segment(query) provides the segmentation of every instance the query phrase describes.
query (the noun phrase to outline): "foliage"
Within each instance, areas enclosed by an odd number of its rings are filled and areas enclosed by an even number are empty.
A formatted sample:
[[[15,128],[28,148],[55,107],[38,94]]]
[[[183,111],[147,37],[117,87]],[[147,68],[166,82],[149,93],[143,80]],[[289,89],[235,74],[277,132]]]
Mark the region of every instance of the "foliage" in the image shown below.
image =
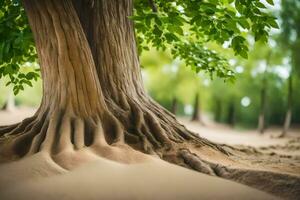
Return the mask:
[[[5,85],[13,84],[13,89],[15,94],[24,89],[23,85],[26,84],[32,86],[31,80],[37,80],[39,74],[34,70],[22,69],[25,63],[30,62],[35,62],[36,58],[36,52],[32,36],[32,34],[25,16],[24,10],[17,1],[5,0],[0,0],[0,78],[5,77],[9,77],[9,81]]]
[[[202,71],[208,72],[212,76],[214,72],[218,77],[227,78],[233,78],[233,73],[225,59],[206,47],[207,42],[215,42],[221,45],[229,43],[235,54],[247,58],[248,47],[248,43],[245,37],[248,33],[254,34],[255,40],[267,41],[269,28],[279,28],[274,17],[266,13],[266,6],[258,0],[193,0],[189,1],[181,0],[158,0],[154,1],[150,0],[137,0],[135,3],[135,15],[131,18],[135,20],[140,51],[149,49],[149,44],[159,50],[172,49],[172,55],[183,60],[197,72]],[[272,5],[274,4],[272,0],[266,1]]]
[[[279,39],[283,47],[291,53],[291,61],[292,69],[293,67],[299,76],[300,72],[300,68],[299,70],[300,62],[299,52],[300,50],[300,2],[296,0],[285,0],[283,1],[282,2],[282,8],[281,15],[280,17],[282,22],[281,27],[282,27],[281,32],[281,36]]]
[[[245,38],[246,34],[250,33],[254,35],[256,40],[266,41],[268,36],[268,32],[271,27],[277,28],[278,27],[274,17],[268,14],[265,5],[258,0],[193,0],[189,1],[183,0],[135,0],[135,14],[131,17],[135,22],[135,26],[137,33],[137,38],[139,49],[147,49],[151,46],[155,47],[160,50],[171,49],[173,57],[178,57],[184,61],[197,72],[201,71],[227,79],[232,79],[234,76],[233,70],[229,66],[226,60],[217,53],[206,47],[207,42],[215,42],[219,44],[230,43],[230,48],[234,50],[235,54],[247,58],[248,44]],[[31,85],[31,80],[37,79],[38,74],[35,70],[25,73],[20,69],[25,62],[36,62],[36,52],[31,32],[23,9],[18,0],[0,0],[0,78],[4,76],[8,76],[10,80],[7,84],[13,84],[15,93],[24,88],[23,84]],[[273,5],[273,0],[267,0],[269,4]]]

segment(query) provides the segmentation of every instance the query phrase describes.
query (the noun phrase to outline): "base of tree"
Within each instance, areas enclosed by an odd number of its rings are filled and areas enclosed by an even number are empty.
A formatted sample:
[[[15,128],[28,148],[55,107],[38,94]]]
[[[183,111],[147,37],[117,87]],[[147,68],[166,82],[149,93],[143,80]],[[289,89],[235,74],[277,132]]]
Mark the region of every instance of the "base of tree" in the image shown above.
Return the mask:
[[[236,181],[285,198],[292,198],[300,196],[300,159],[295,157],[293,161],[294,167],[288,164],[292,158],[284,155],[274,154],[267,154],[254,148],[246,147],[237,147],[215,144],[189,131],[177,122],[174,116],[162,109],[155,103],[150,100],[141,107],[141,102],[128,103],[131,118],[126,115],[111,116],[104,118],[77,118],[68,113],[62,112],[55,112],[51,113],[38,111],[36,115],[17,124],[0,128],[1,138],[1,145],[0,152],[2,162],[7,162],[42,153],[49,156],[56,164],[65,170],[72,170],[83,164],[103,158],[126,164],[147,162],[150,155],[180,166],[198,171],[203,173]],[[274,165],[275,160],[281,160],[280,165]],[[116,107],[115,111],[120,113]],[[126,119],[131,119],[129,123]]]

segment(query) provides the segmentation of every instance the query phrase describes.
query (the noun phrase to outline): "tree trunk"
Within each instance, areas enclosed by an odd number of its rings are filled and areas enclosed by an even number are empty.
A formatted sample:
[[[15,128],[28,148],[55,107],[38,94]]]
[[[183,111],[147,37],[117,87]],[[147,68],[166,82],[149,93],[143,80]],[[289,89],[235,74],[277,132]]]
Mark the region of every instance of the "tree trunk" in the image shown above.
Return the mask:
[[[202,145],[206,144],[216,150],[225,152],[219,145],[215,145],[197,136],[178,123],[174,116],[148,97],[143,87],[132,21],[127,18],[133,13],[133,1],[91,1],[51,0],[47,1],[33,0],[24,0],[24,4],[34,36],[40,62],[43,82],[43,99],[40,107],[34,116],[18,124],[0,129],[1,135],[10,136],[10,142],[2,147],[1,154],[14,155],[18,158],[42,151],[50,154],[58,163],[66,168],[71,168],[74,163],[64,163],[65,154],[85,147],[98,148],[100,157],[104,155],[114,160],[114,156],[122,162],[127,162],[126,156],[114,155],[104,153],[99,146],[106,144],[113,147],[117,146],[126,150],[132,148],[145,153],[168,157],[166,154],[170,154],[170,149],[174,149],[176,154],[181,144],[193,141]]]
[[[265,81],[263,81],[262,90],[261,88],[260,102],[261,108],[260,106],[260,111],[258,123],[258,129],[261,134],[263,134],[265,130],[265,116],[266,98],[266,94]]]
[[[233,156],[240,150],[224,145],[219,145],[208,141],[189,131],[176,120],[175,116],[152,100],[146,93],[143,86],[132,21],[127,17],[133,14],[133,0],[22,0],[33,32],[41,68],[43,83],[43,96],[41,105],[34,116],[24,120],[20,123],[9,126],[0,127],[0,155],[5,157],[9,160],[17,159],[39,153],[47,155],[58,165],[68,170],[72,169],[82,163],[102,157],[125,163],[140,162],[142,153],[152,154],[167,161],[208,174],[225,177],[229,179],[240,180],[240,176],[255,177],[256,171],[242,170],[223,165],[217,160],[226,160],[230,163],[236,163],[243,158]],[[258,187],[256,183],[250,183],[244,180],[244,183]]]
[[[216,98],[215,103],[215,110],[214,117],[216,122],[221,122],[222,114],[222,103],[220,99]]]
[[[229,104],[227,116],[227,123],[232,126],[236,125],[235,124],[235,106],[234,102],[230,102]]]
[[[267,81],[267,68],[269,63],[270,55],[269,53],[267,60],[266,68],[265,69],[263,74],[261,90],[260,99],[260,110],[258,122],[258,130],[260,134],[263,134],[265,131],[265,123],[266,105],[266,99]]]
[[[91,47],[103,93],[109,109],[119,120],[123,125],[125,129],[125,141],[135,148],[143,152],[148,153],[160,154],[162,150],[186,141],[198,140],[196,135],[189,131],[176,120],[174,116],[151,99],[145,92],[142,81],[138,55],[136,45],[134,29],[132,21],[127,18],[133,14],[133,1],[114,1],[95,1],[93,7],[89,7],[85,10],[81,9],[85,1],[75,1],[75,7],[83,25],[88,40]],[[88,20],[85,16],[89,16]]]
[[[176,97],[173,97],[172,102],[171,108],[171,112],[176,116],[177,111],[178,107],[178,101]]]
[[[43,95],[42,102],[37,112],[33,117],[26,119],[21,123],[10,127],[4,128],[2,132],[12,136],[10,142],[3,147],[1,153],[7,155],[14,155],[20,157],[39,152],[46,152],[52,155],[57,155],[52,157],[67,168],[71,167],[72,163],[65,163],[62,156],[74,150],[78,150],[88,146],[97,148],[104,141],[110,144],[124,141],[124,137],[122,133],[121,125],[109,110],[106,105],[93,59],[89,46],[76,13],[70,0],[59,1],[55,0],[44,1],[36,0],[24,0],[23,3],[33,32],[41,68],[43,83]],[[109,130],[109,134],[103,134],[103,130]]]
[[[14,111],[15,109],[15,100],[14,95],[12,91],[9,91],[8,96],[7,94],[7,99],[3,107],[2,106],[2,110],[4,110],[10,112]]]
[[[290,76],[288,80],[288,88],[287,105],[287,110],[284,122],[284,125],[282,133],[280,136],[280,137],[284,137],[287,134],[288,130],[290,127],[291,122],[292,118],[292,104],[293,92],[292,77],[292,73],[291,71]]]
[[[198,91],[195,96],[194,104],[194,108],[192,118],[191,120],[194,121],[200,122],[203,126],[204,124],[201,116],[200,101],[200,94]]]

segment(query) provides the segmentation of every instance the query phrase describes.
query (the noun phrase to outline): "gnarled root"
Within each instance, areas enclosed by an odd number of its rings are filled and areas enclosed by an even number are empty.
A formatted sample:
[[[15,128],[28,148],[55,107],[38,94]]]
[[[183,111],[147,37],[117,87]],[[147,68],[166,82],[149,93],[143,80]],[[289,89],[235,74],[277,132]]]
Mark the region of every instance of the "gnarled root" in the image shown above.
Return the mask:
[[[33,117],[25,120],[19,124],[1,128],[0,131],[2,136],[0,154],[11,160],[12,154],[15,159],[41,152],[49,155],[55,163],[67,170],[73,169],[79,165],[103,157],[118,162],[127,163],[144,162],[151,158],[142,153],[154,155],[169,162],[204,173],[229,179],[273,193],[277,191],[279,196],[291,198],[299,196],[300,177],[295,175],[280,172],[280,168],[276,170],[263,166],[268,158],[261,152],[252,148],[241,148],[215,144],[189,131],[183,126],[177,122],[174,116],[162,108],[150,99],[134,99],[123,95],[119,98],[119,102],[115,102],[110,99],[106,99],[109,109],[100,115],[85,117],[75,115],[71,112],[59,111],[54,112],[40,111]],[[262,169],[252,163],[254,159],[262,158],[260,165]],[[287,191],[285,193],[279,192],[283,190]]]
[[[300,176],[280,172],[272,171],[267,171],[248,166],[240,166],[236,165],[234,166],[230,165],[226,165],[219,163],[215,163],[202,159],[196,154],[187,149],[181,149],[178,153],[179,157],[183,159],[185,164],[189,167],[197,171],[214,176],[216,176],[236,181],[243,184],[274,194],[283,198],[293,199],[297,199],[300,195]]]
[[[124,163],[129,163],[142,161],[146,157],[141,153],[136,151],[124,143],[124,138],[123,129],[120,123],[111,114],[107,114],[102,118],[98,116],[86,118],[75,116],[66,112],[61,111],[52,113],[44,112],[37,115],[24,121],[10,129],[4,129],[9,131],[1,140],[1,157],[8,160],[12,160],[32,155],[39,152],[48,153],[57,164],[66,169],[71,169],[85,162],[97,159],[98,156]]]

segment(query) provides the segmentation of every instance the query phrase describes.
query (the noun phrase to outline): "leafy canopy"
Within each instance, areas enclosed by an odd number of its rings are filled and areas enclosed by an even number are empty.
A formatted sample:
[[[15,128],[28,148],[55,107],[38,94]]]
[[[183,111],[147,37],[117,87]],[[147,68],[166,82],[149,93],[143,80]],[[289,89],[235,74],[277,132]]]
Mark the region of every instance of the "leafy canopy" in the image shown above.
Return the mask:
[[[15,94],[24,89],[23,85],[26,84],[32,86],[31,81],[38,78],[39,74],[34,70],[23,67],[29,62],[35,62],[37,57],[32,35],[27,19],[26,19],[24,10],[17,1],[5,0],[0,0],[0,79],[7,76],[9,80],[5,85],[13,84],[13,89]]]
[[[130,16],[135,22],[139,51],[148,50],[151,46],[161,50],[170,49],[173,57],[181,59],[196,72],[203,71],[213,76],[214,74],[219,77],[226,79],[232,79],[235,73],[230,68],[227,60],[214,51],[207,48],[206,44],[210,42],[216,43],[221,45],[230,44],[228,48],[232,49],[235,54],[247,58],[248,44],[246,37],[249,33],[254,35],[256,41],[258,40],[267,41],[268,35],[270,28],[279,28],[274,17],[267,13],[266,5],[258,0],[134,0],[134,16]],[[0,78],[6,76],[9,78],[8,84],[13,84],[15,94],[23,89],[23,84],[31,85],[31,80],[36,79],[39,74],[35,71],[31,71],[26,73],[22,72],[21,67],[27,62],[35,62],[37,57],[32,35],[25,14],[24,10],[18,0],[0,0]],[[266,0],[268,4],[273,5],[273,0]]]

